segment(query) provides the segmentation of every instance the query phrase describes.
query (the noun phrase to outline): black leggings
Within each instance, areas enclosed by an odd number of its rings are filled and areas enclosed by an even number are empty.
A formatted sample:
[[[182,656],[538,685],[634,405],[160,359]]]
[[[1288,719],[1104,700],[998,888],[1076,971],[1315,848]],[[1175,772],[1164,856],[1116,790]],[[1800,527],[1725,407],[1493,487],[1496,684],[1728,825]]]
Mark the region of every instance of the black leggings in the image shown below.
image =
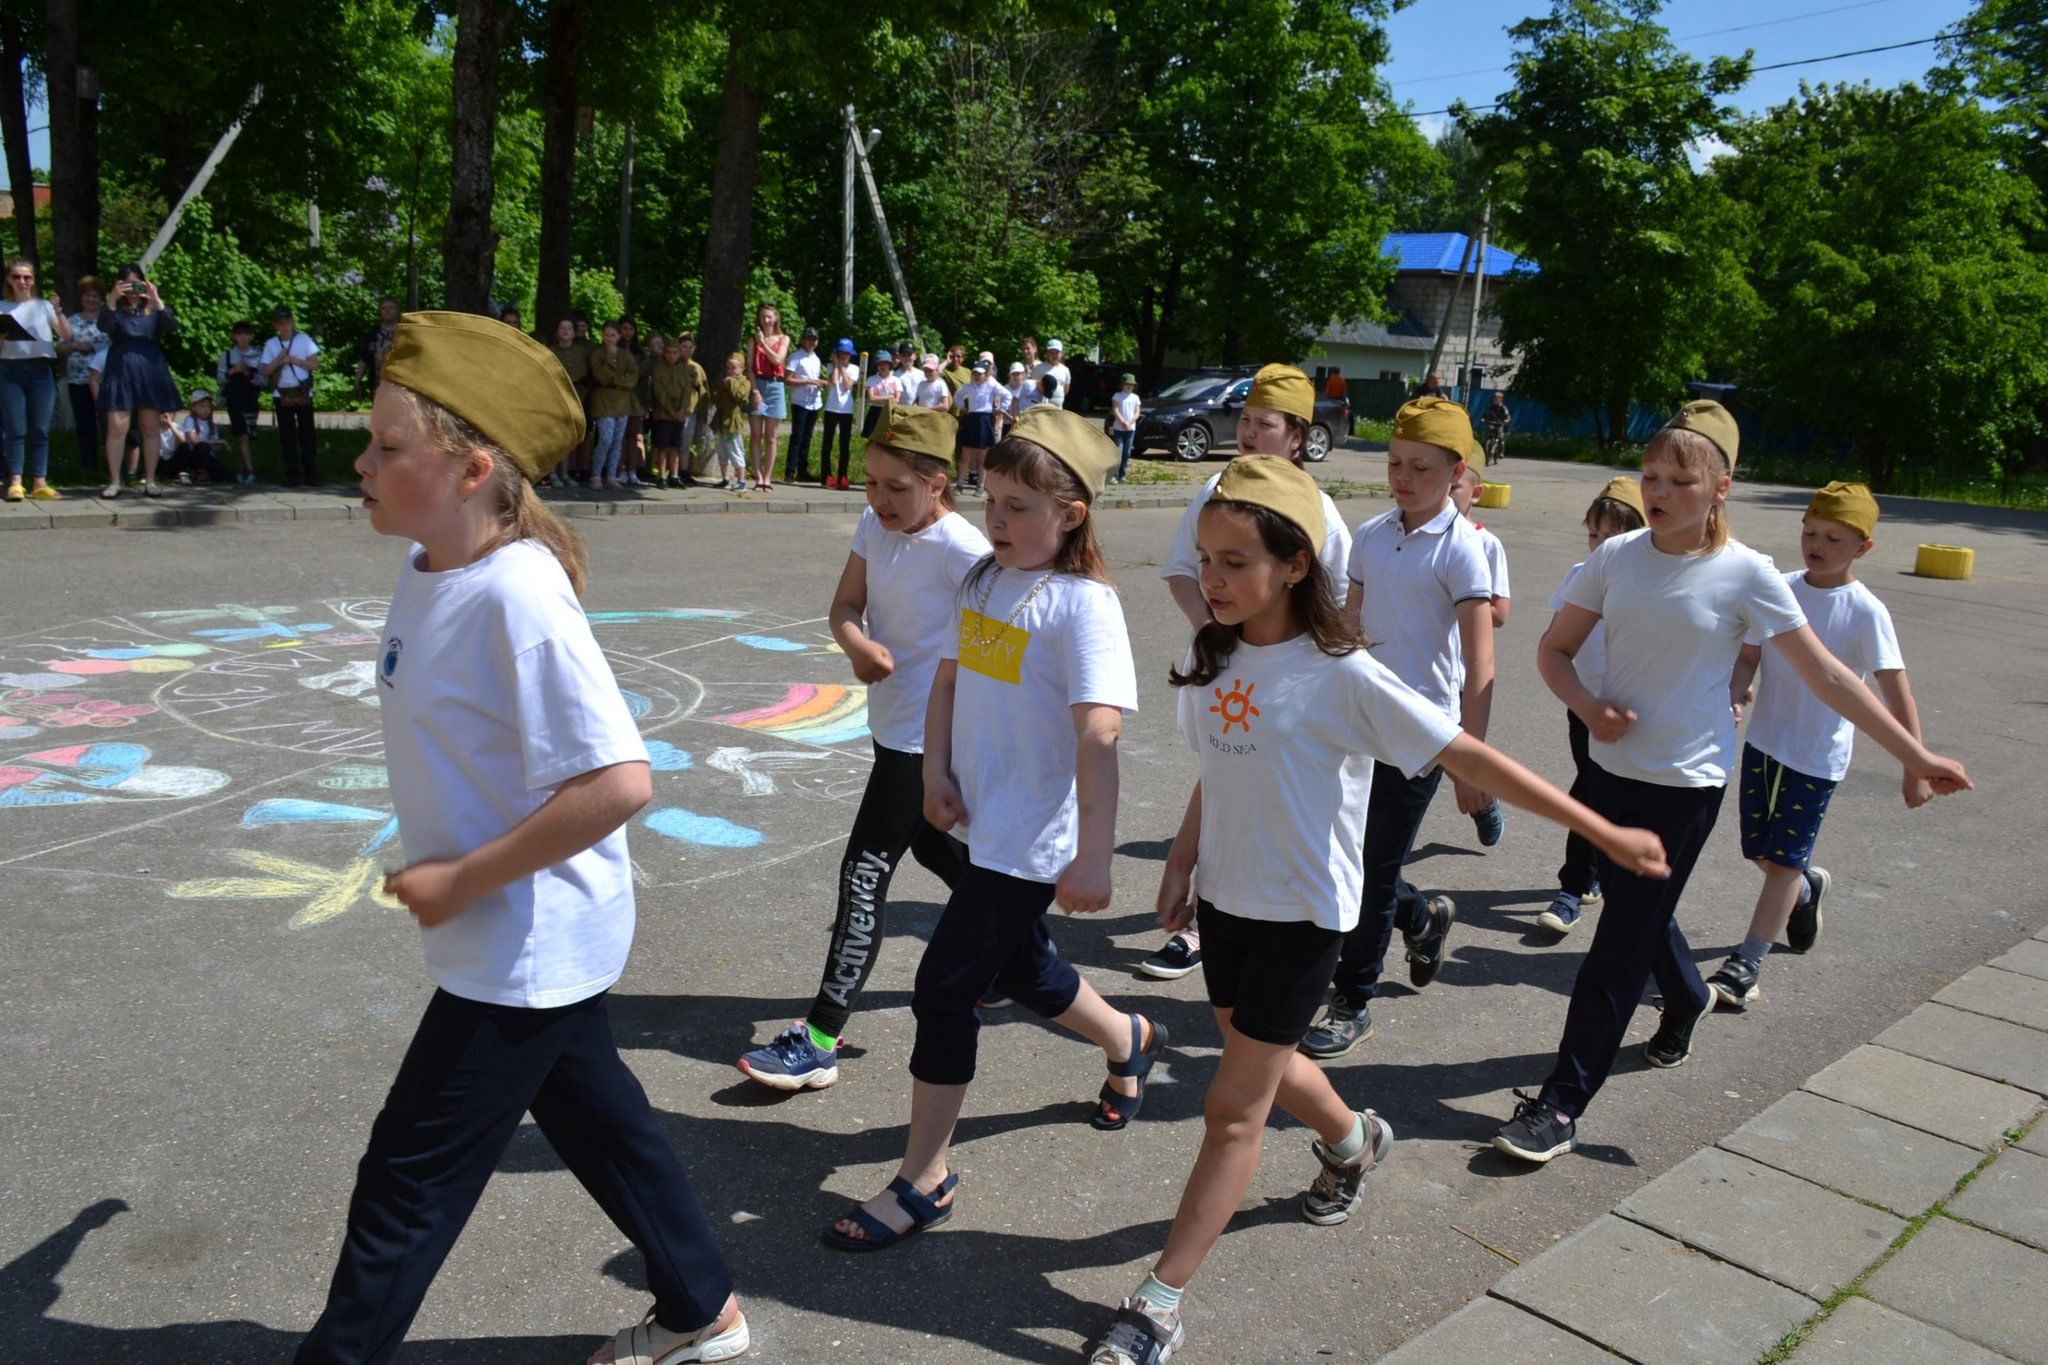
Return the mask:
[[[1617,776],[1589,761],[1584,774],[1585,804],[1616,823],[1651,829],[1662,839],[1671,873],[1668,880],[1640,877],[1602,858],[1605,900],[1590,947],[1576,977],[1553,1072],[1542,1090],[1542,1100],[1569,1116],[1579,1117],[1606,1080],[1648,978],[1654,975],[1668,1009],[1704,1009],[1710,999],[1674,913],[1686,882],[1712,830],[1724,792],[1724,787],[1669,787]]]
[[[835,1037],[843,1033],[874,967],[885,927],[887,893],[892,876],[906,850],[951,889],[957,886],[966,862],[966,851],[958,841],[928,824],[922,817],[922,755],[887,748],[874,744],[874,763],[841,864],[837,905],[827,961],[807,1022],[820,1032]]]
[[[837,477],[846,477],[849,469],[852,422],[852,414],[826,411],[822,414],[823,429],[819,453],[820,477],[827,472],[832,442],[836,433],[839,445]]]
[[[1592,843],[1576,832],[1567,832],[1564,861],[1557,872],[1557,882],[1560,889],[1582,898],[1600,883],[1600,855]],[[1569,795],[1583,803],[1588,800],[1588,773],[1592,766],[1589,754],[1589,731],[1575,713],[1567,712],[1569,744],[1575,767],[1575,776]]]

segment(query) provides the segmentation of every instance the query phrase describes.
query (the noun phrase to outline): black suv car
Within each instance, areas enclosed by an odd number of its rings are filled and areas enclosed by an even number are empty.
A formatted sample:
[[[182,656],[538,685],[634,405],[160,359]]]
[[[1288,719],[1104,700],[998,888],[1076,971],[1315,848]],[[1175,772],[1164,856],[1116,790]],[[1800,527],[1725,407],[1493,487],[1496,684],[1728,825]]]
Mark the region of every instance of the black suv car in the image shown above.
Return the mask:
[[[1198,370],[1177,380],[1144,402],[1133,450],[1164,448],[1181,460],[1194,463],[1207,459],[1212,450],[1234,447],[1237,416],[1252,385],[1254,373],[1250,369],[1216,368]],[[1306,460],[1317,463],[1325,459],[1336,442],[1349,436],[1351,418],[1348,398],[1317,397],[1304,451]]]

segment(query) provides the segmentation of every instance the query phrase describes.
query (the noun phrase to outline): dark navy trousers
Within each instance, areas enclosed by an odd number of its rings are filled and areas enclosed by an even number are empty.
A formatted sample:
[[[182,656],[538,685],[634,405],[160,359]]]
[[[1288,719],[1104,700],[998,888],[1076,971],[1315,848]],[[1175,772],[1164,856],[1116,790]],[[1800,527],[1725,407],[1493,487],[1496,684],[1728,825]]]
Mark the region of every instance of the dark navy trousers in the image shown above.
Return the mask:
[[[1081,984],[1074,968],[1058,955],[1045,924],[1056,886],[992,871],[969,862],[948,902],[918,968],[911,1006],[917,1029],[909,1069],[915,1078],[933,1084],[967,1084],[974,1078],[980,1021],[976,1006],[992,989],[1049,1020],[1070,1010]]]

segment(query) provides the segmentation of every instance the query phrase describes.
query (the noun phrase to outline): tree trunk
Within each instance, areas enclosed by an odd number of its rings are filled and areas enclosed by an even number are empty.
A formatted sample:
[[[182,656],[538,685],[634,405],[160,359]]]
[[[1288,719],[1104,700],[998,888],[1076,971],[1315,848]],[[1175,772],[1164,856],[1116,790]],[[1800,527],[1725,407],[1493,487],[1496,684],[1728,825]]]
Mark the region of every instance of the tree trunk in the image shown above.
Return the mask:
[[[569,314],[572,261],[571,220],[573,209],[578,81],[584,26],[581,0],[554,0],[549,9],[541,90],[543,137],[539,179],[540,219],[536,313],[544,333]]]
[[[744,329],[744,293],[750,257],[752,204],[758,168],[761,117],[766,103],[766,90],[748,81],[742,67],[741,37],[731,35],[724,78],[702,282],[698,349],[711,364],[738,348]]]
[[[79,277],[96,271],[100,211],[96,79],[88,72],[82,87],[79,65],[79,0],[48,0],[46,11],[46,69],[50,132],[54,265],[52,282],[76,306],[75,287]]]
[[[20,254],[40,270],[36,240],[36,210],[28,140],[28,126],[22,70],[24,43],[19,19],[9,19],[0,29],[0,136],[4,136],[5,157],[13,199]]]
[[[483,312],[487,307],[494,272],[495,236],[492,227],[494,188],[493,163],[504,13],[502,0],[459,0],[453,70],[453,115],[451,135],[451,196],[442,245],[445,307],[456,311]]]

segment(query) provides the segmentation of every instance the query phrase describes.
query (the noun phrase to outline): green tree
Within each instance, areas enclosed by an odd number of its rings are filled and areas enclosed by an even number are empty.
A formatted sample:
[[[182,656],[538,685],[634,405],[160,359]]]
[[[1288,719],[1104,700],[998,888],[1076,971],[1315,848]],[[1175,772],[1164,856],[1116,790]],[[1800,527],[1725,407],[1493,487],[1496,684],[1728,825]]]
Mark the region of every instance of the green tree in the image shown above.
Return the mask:
[[[2044,195],[2048,195],[2048,0],[1979,0],[1968,19],[1952,28],[1942,48],[1947,64],[1932,74],[1931,82],[1938,91],[1970,93],[1997,110],[2000,132],[2012,142],[2011,156]]]
[[[1752,218],[1755,249],[1751,270],[1766,310],[1754,337],[1750,375],[1769,392],[1772,411],[1846,442],[1874,488],[1892,489],[1913,471],[1931,466],[1967,474],[2010,472],[2019,443],[2039,429],[2038,407],[2048,396],[2048,266],[2028,248],[2028,233],[2041,230],[2040,204],[2030,182],[2005,168],[1991,116],[1971,100],[1908,86],[1890,90],[1854,86],[1813,88],[1736,132],[1736,154],[1717,163],[1715,175]]]
[[[1692,168],[1688,153],[1705,138],[1727,133],[1734,112],[1718,102],[1747,81],[1748,57],[1696,61],[1680,52],[1657,23],[1658,0],[1555,0],[1550,14],[1515,25],[1514,84],[1495,113],[1470,121],[1471,134],[1495,173],[1496,219],[1541,272],[1512,282],[1498,296],[1502,344],[1521,358],[1515,389],[1561,412],[1592,412],[1603,444],[1624,439],[1631,402],[1668,403],[1676,399],[1726,331],[1748,313],[1748,291],[1739,268],[1737,220]]]

